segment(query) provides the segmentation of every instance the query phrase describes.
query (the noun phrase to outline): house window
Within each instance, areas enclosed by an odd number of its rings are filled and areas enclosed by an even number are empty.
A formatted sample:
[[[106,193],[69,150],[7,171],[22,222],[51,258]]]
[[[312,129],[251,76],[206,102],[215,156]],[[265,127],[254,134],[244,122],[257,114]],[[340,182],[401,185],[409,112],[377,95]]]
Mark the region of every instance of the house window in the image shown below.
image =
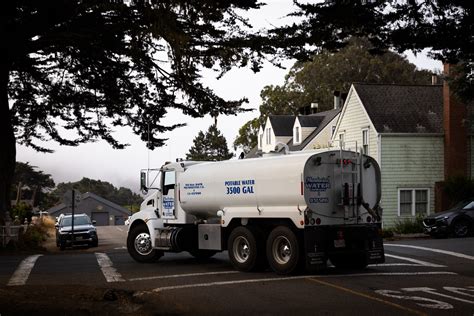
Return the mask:
[[[271,144],[271,128],[267,128],[266,131],[266,143],[267,145]]]
[[[368,134],[369,136],[369,131],[368,129],[364,129],[363,131],[362,129],[362,144],[363,152],[364,154],[368,154],[369,146],[369,139]]]
[[[263,133],[259,135],[259,148],[261,148],[263,144]]]
[[[335,133],[336,129],[336,126],[332,126],[331,131],[331,137],[333,137]]]
[[[300,142],[299,131],[299,127],[297,127],[299,126],[295,127],[295,143],[299,143]]]
[[[424,215],[428,214],[429,210],[429,189],[399,189],[399,216],[407,216]]]

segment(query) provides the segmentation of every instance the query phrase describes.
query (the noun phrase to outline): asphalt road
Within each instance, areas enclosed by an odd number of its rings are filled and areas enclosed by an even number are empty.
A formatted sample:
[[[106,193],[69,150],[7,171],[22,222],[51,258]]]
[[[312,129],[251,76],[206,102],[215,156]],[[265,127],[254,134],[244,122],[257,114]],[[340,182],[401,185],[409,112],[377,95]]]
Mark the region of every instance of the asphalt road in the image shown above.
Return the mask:
[[[342,271],[331,267],[323,273],[314,275],[279,276],[270,271],[258,273],[241,273],[233,270],[225,251],[206,261],[198,261],[186,253],[167,254],[155,264],[139,264],[132,260],[125,249],[126,227],[99,227],[99,248],[70,249],[63,252],[52,249],[47,253],[0,256],[0,315],[21,314],[37,314],[38,306],[51,314],[132,314],[137,315],[160,314],[237,314],[286,315],[307,314],[340,315],[359,314],[400,315],[474,315],[474,238],[456,239],[422,239],[386,242],[385,247],[387,260],[384,265],[370,266],[364,270]]]

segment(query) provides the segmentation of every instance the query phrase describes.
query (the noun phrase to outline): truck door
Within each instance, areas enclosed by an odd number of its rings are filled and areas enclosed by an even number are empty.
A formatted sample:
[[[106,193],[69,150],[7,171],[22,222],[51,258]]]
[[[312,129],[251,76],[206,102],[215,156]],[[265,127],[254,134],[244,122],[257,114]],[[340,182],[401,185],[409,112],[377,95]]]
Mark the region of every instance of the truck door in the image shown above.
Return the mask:
[[[175,186],[176,180],[175,171],[164,171],[162,178],[162,215],[163,219],[176,219],[175,212]]]

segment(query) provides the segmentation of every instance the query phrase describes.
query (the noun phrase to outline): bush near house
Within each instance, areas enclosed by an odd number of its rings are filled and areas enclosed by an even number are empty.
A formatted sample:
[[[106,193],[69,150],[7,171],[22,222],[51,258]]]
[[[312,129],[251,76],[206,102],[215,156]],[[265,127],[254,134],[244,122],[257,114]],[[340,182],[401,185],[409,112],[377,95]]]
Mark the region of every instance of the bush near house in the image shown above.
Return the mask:
[[[397,220],[394,227],[393,228],[393,232],[399,234],[408,234],[423,233],[423,226],[422,222],[423,220],[423,216],[418,215],[415,219],[410,218],[406,218]]]

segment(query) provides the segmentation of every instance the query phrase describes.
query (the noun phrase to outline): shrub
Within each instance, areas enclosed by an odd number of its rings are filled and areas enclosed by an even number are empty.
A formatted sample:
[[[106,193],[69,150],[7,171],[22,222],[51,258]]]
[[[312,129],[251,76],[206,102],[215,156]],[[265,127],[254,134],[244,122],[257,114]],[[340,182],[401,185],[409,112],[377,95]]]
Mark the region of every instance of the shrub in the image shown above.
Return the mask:
[[[25,218],[31,218],[32,214],[32,207],[29,205],[23,202],[20,202],[20,203],[12,207],[11,214],[13,218],[17,215],[19,219],[22,223]]]
[[[393,230],[395,233],[402,234],[404,234],[423,233],[423,227],[422,223],[423,219],[423,216],[418,215],[415,219],[410,218],[406,218],[399,220],[396,222]]]
[[[388,228],[389,229],[383,229],[382,232],[382,238],[392,238],[394,235],[394,233],[392,229]]]

